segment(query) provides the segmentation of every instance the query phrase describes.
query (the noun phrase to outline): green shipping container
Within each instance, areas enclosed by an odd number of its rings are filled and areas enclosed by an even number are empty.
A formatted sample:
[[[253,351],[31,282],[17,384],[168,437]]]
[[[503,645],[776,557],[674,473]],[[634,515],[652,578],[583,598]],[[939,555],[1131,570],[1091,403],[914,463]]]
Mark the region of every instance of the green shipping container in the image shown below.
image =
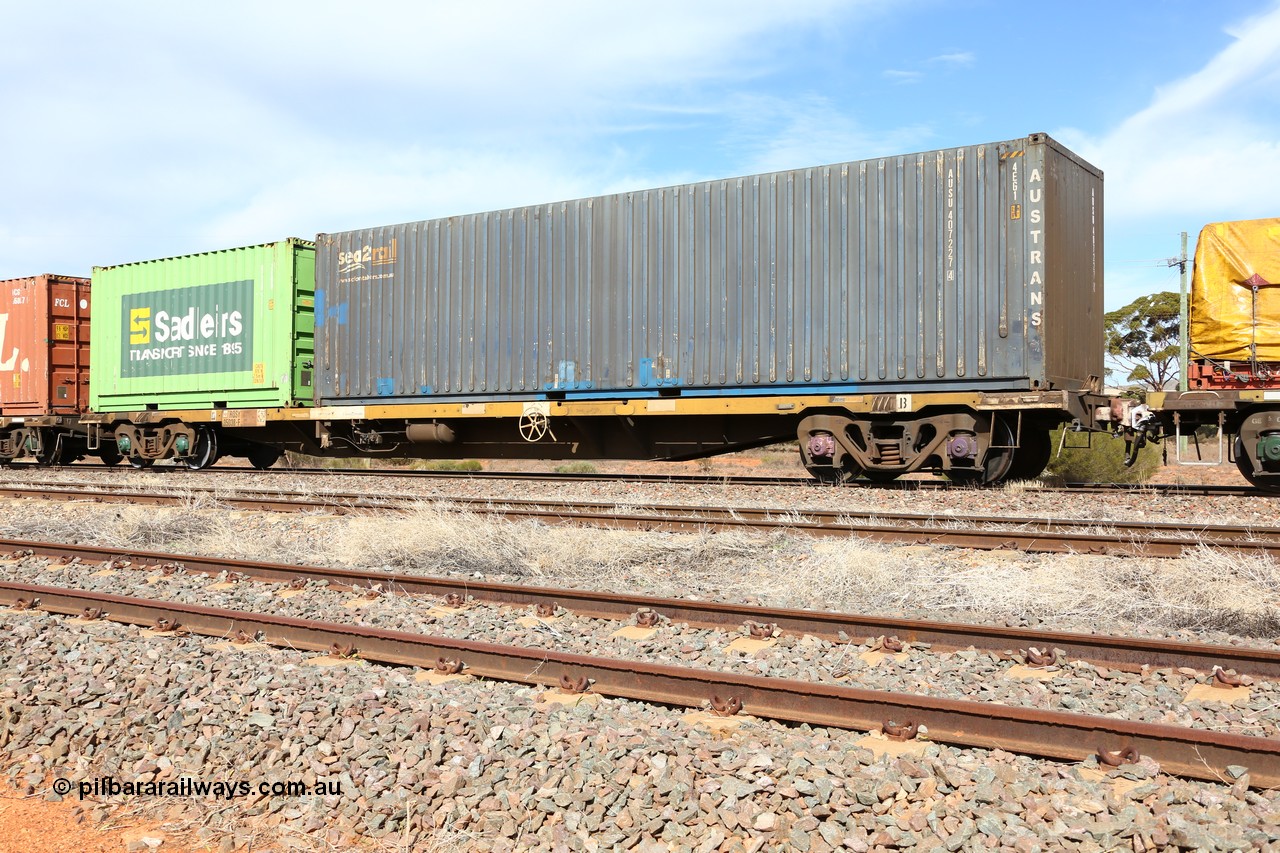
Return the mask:
[[[276,243],[98,268],[93,271],[94,312],[91,319],[90,409],[96,412],[222,408],[262,408],[312,405],[315,244],[293,238]]]

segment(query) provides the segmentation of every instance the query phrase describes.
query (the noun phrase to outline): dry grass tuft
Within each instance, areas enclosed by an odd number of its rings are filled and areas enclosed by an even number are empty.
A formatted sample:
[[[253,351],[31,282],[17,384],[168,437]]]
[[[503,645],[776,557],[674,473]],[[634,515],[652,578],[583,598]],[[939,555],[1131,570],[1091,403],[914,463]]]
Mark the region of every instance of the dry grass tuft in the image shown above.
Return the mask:
[[[451,512],[434,503],[423,503],[406,513],[357,515],[334,521],[315,530],[314,548],[334,561],[348,565],[385,566],[398,570],[437,573],[453,572],[516,575],[526,574],[523,560],[533,525],[502,523],[462,510]]]
[[[1203,548],[1192,555],[1174,559],[1080,555],[994,555],[977,552],[905,549],[848,540],[816,544],[810,559],[771,579],[775,589],[790,589],[797,605],[866,612],[920,611],[996,621],[1033,620],[1054,623],[1113,625],[1121,631],[1125,624],[1166,631],[1187,628],[1219,630],[1246,636],[1271,636],[1280,632],[1280,567],[1271,559]]]

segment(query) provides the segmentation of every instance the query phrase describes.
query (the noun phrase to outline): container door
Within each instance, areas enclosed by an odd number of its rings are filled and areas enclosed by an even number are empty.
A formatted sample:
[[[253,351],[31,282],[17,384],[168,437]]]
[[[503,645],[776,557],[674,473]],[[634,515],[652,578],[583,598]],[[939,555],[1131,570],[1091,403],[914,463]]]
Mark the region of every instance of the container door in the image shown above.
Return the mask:
[[[88,403],[89,315],[89,289],[86,283],[74,280],[50,279],[48,292],[49,304],[50,411],[59,414],[73,414],[86,411]]]
[[[293,254],[293,278],[294,302],[292,340],[292,400],[295,405],[309,406],[314,402],[315,318],[315,247],[294,244],[292,248]]]
[[[47,413],[48,367],[43,319],[46,315],[45,300],[47,294],[40,279],[19,279],[6,282],[0,298],[0,412],[7,416],[30,416]]]

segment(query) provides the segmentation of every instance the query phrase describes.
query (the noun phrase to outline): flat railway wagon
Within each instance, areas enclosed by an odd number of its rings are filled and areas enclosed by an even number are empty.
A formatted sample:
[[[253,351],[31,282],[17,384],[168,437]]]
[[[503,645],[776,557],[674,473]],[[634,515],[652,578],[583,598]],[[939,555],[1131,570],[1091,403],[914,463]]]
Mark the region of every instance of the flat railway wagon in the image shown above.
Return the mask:
[[[1049,429],[1069,419],[1088,422],[1103,371],[1102,174],[1043,133],[1021,139],[317,236],[315,423],[323,446],[371,454],[458,457],[689,459],[798,438],[805,467],[822,480],[889,479],[918,470],[942,471],[955,480],[988,482],[1038,475],[1050,457]]]
[[[113,441],[90,448],[87,431],[79,419],[89,406],[89,365],[91,296],[89,279],[49,274],[0,281],[0,465],[8,464],[18,457],[31,456],[46,464],[59,464],[93,452],[109,463],[120,462]]]
[[[918,470],[942,471],[957,481],[986,482],[1037,475],[1050,457],[1049,429],[1071,418],[1088,424],[1102,377],[1102,175],[1043,133],[1020,139],[317,236],[313,296],[303,241],[96,269],[91,427],[140,467],[173,456],[199,468],[228,452],[268,466],[284,448],[331,456],[684,460],[798,438],[805,466],[821,480],[889,479]]]
[[[1146,401],[1154,416],[1147,428],[1179,439],[1206,425],[1218,427],[1218,451],[1204,454],[1210,464],[1218,462],[1224,453],[1233,458],[1244,477],[1258,487],[1280,491],[1280,218],[1206,224],[1197,240],[1186,324],[1189,344],[1186,391],[1149,393]],[[1199,452],[1183,454],[1181,440],[1175,444],[1179,463],[1205,463]]]

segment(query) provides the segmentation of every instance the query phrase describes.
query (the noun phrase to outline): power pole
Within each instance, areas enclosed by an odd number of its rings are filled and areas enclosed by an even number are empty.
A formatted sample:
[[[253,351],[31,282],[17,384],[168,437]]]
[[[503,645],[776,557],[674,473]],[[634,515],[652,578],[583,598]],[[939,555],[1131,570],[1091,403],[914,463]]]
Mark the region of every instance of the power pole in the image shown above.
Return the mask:
[[[1188,308],[1188,260],[1187,256],[1188,240],[1188,232],[1181,232],[1181,257],[1176,261],[1180,268],[1180,357],[1179,390],[1184,392],[1188,390],[1189,345],[1188,328],[1189,323]]]

